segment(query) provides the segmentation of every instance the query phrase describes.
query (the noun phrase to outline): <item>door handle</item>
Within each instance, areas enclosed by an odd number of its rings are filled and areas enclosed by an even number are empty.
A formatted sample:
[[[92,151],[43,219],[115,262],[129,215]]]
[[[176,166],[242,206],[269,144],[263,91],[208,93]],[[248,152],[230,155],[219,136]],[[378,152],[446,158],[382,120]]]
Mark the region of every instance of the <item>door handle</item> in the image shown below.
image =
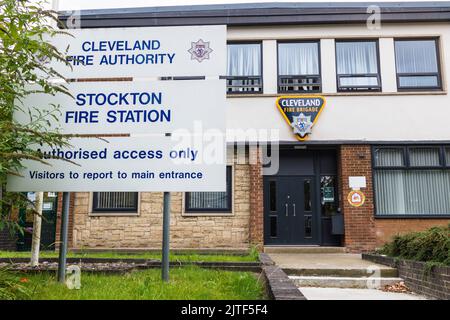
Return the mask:
[[[293,203],[293,215],[295,218],[296,214],[296,205],[297,204]]]
[[[288,205],[286,202],[285,207],[286,218],[287,216],[288,218]]]

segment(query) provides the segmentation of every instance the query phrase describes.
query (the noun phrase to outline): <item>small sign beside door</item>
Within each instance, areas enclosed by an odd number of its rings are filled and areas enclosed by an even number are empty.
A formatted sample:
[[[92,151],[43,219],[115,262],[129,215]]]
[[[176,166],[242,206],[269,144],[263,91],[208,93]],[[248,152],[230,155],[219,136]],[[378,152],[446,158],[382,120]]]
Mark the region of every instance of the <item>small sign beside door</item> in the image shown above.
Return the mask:
[[[349,192],[347,199],[350,205],[354,206],[355,207],[359,207],[363,205],[365,201],[365,195],[359,190],[353,190]]]
[[[366,188],[366,177],[364,176],[350,176],[349,179],[349,187],[354,190],[358,190],[362,188]]]
[[[53,203],[51,202],[44,202],[43,205],[43,210],[52,210],[53,208]]]
[[[334,202],[334,188],[332,187],[324,187],[323,190],[323,201],[324,203],[329,202]]]

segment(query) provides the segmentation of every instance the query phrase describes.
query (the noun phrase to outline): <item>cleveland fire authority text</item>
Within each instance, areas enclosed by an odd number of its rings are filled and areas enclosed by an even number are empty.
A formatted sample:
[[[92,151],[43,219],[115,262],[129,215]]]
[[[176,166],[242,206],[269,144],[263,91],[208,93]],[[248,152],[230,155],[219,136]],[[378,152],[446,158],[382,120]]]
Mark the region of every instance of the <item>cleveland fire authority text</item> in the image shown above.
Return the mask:
[[[158,52],[161,48],[161,44],[159,40],[137,40],[133,41],[121,40],[116,40],[112,41],[86,41],[81,44],[81,50],[87,54],[73,55],[68,57],[68,62],[75,66],[92,66],[97,65],[101,66],[108,65],[145,65],[168,64],[172,64],[176,54],[171,52]],[[97,52],[104,52],[106,53],[97,57],[93,54]]]

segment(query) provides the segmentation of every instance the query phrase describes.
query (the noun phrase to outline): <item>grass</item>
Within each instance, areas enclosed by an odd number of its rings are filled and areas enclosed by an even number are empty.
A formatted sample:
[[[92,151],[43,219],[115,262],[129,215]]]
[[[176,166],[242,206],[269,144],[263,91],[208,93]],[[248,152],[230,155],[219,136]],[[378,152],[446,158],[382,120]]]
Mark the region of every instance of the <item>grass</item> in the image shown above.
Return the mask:
[[[232,299],[241,300],[246,299],[251,300],[264,299],[264,286],[253,273],[245,272],[224,271],[204,269],[196,267],[171,268],[169,284],[161,281],[161,270],[157,269],[131,272],[125,275],[113,275],[84,273],[81,277],[82,288],[78,290],[69,290],[63,285],[56,282],[54,275],[44,273],[27,276],[25,285],[31,292],[29,299],[38,300],[156,300],[172,300],[176,299],[189,300],[207,299],[228,300]]]
[[[191,262],[195,261],[214,262],[258,262],[258,252],[255,250],[251,250],[248,254],[242,255],[209,254],[201,254],[193,252],[191,253],[187,252],[182,254],[170,254],[170,261]],[[103,258],[134,259],[161,259],[161,253],[131,253],[109,252],[68,252],[68,258]],[[31,258],[31,253],[29,252],[0,251],[0,258]],[[40,258],[58,258],[58,253],[53,251],[42,251],[40,254]]]
[[[6,268],[0,268],[0,300],[11,300],[24,299],[29,298],[29,291],[24,285],[21,281],[21,277],[17,273],[11,272]]]

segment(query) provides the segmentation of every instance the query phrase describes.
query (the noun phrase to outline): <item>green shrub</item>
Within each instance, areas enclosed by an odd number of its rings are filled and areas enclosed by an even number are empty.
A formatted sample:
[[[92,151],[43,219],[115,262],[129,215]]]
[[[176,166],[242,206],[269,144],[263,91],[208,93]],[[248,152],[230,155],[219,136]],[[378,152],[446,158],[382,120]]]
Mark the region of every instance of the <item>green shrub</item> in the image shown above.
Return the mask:
[[[29,289],[26,288],[24,284],[29,280],[23,277],[22,278],[18,276],[10,271],[6,269],[0,269],[0,300],[15,300],[28,298],[30,295]]]
[[[391,256],[414,260],[428,262],[435,262],[450,265],[450,225],[446,227],[434,227],[422,232],[416,232],[395,236],[393,240],[389,243],[385,244],[380,252]]]

